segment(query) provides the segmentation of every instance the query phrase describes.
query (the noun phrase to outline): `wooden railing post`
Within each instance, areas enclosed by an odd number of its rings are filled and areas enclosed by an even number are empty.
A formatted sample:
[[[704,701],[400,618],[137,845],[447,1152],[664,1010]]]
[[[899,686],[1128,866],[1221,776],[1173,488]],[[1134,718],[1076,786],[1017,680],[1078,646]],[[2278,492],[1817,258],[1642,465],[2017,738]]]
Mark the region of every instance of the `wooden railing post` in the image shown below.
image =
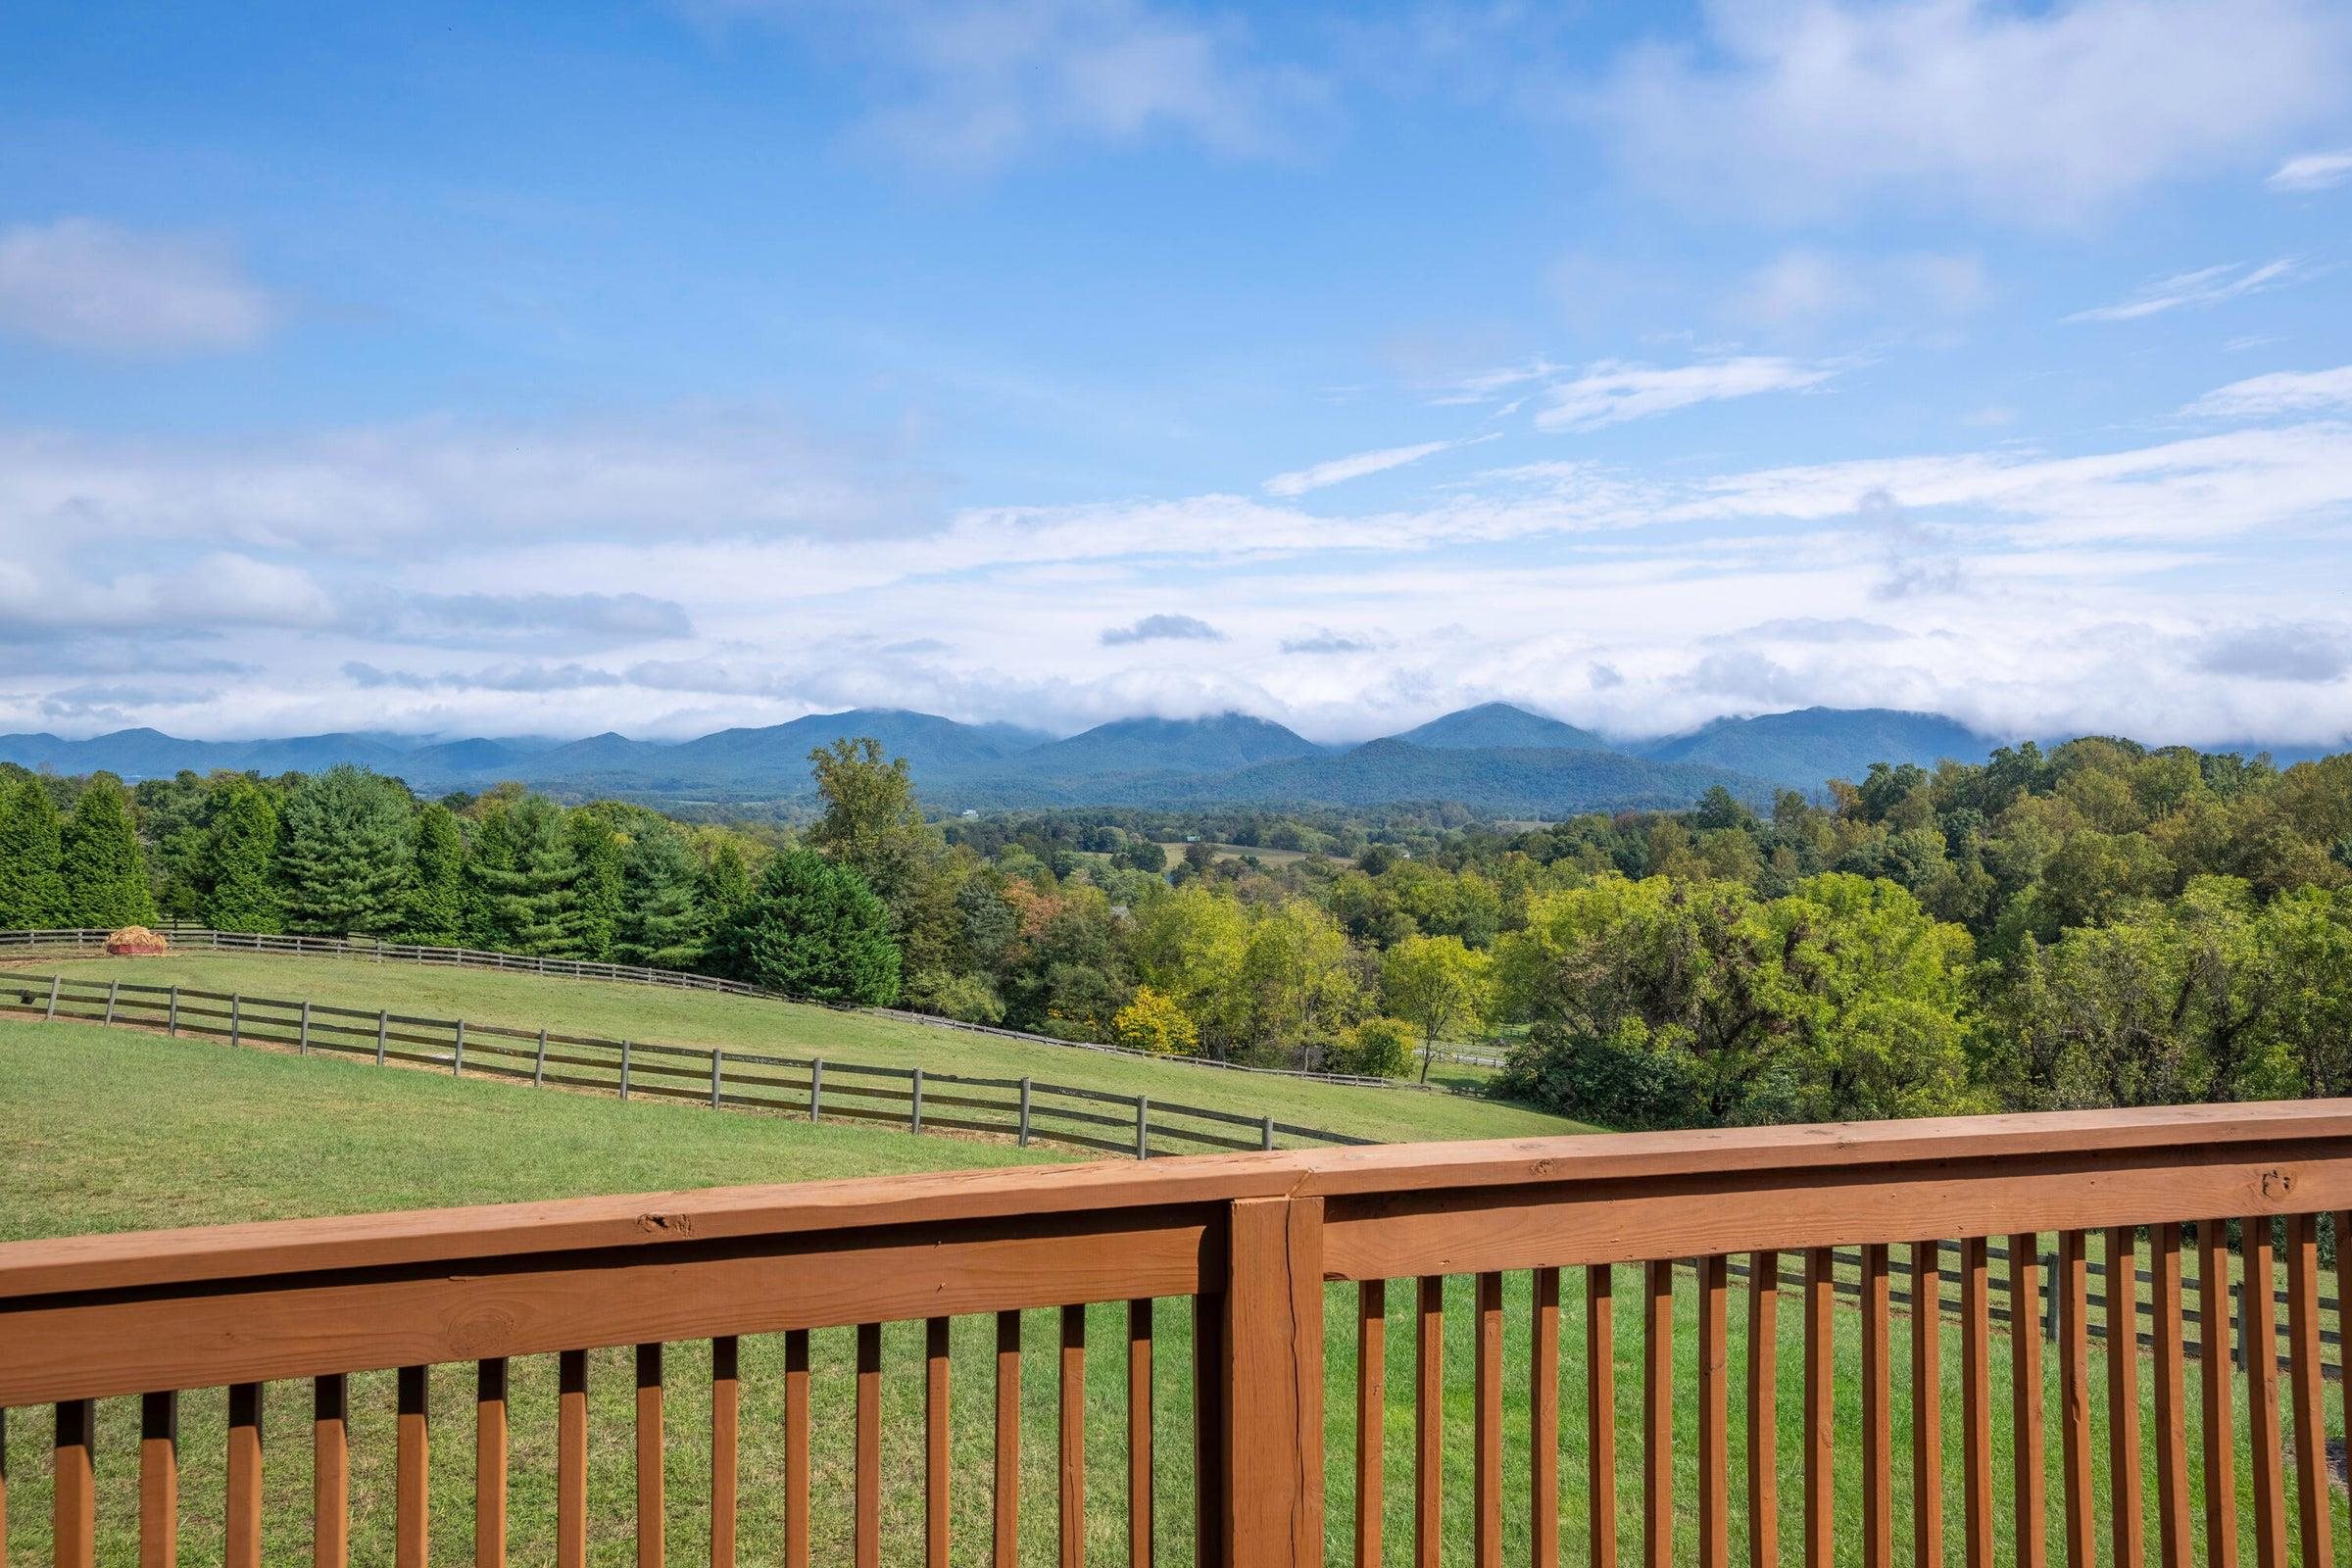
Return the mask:
[[[912,1069],[910,1095],[910,1111],[909,1132],[919,1134],[922,1129],[922,1101],[923,1079],[922,1069],[918,1066]]]
[[[1031,1078],[1025,1076],[1020,1080],[1018,1115],[1018,1145],[1025,1148],[1030,1144],[1033,1083]]]
[[[1230,1204],[1222,1333],[1223,1503],[1226,1568],[1306,1568],[1323,1560],[1323,1360],[1322,1198],[1241,1198]]]

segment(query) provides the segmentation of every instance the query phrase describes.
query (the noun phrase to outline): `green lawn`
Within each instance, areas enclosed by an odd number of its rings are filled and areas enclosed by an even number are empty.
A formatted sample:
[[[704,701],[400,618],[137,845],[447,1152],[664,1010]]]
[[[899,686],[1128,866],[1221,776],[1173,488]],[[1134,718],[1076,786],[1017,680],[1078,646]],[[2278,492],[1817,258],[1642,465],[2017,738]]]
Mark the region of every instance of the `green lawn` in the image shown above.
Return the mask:
[[[1038,1156],[998,1145],[517,1089],[74,1024],[0,1021],[0,1236],[13,1238],[156,1225],[992,1163]],[[1122,1309],[1110,1304],[1089,1313],[1088,1555],[1102,1562],[1124,1554]],[[975,1566],[987,1558],[992,1324],[976,1318],[956,1325],[954,1560]],[[1159,1562],[1192,1562],[1189,1304],[1166,1300],[1156,1307]],[[632,1556],[631,1352],[618,1347],[592,1356],[592,1560],[621,1564]],[[759,1336],[743,1342],[743,1562],[780,1558],[781,1341]],[[666,1478],[671,1560],[698,1561],[708,1527],[708,1348],[686,1343],[668,1348]],[[519,1563],[553,1557],[554,1358],[530,1357],[512,1369],[513,1556]],[[851,1333],[814,1335],[814,1560],[846,1561],[850,1540]],[[886,1563],[913,1562],[919,1545],[920,1328],[903,1323],[885,1331]],[[1055,1313],[1025,1314],[1022,1560],[1054,1560]],[[471,1373],[455,1365],[434,1370],[433,1561],[463,1561],[470,1551]],[[354,1561],[391,1561],[392,1391],[389,1372],[354,1377]],[[1455,1279],[1446,1293],[1446,1562],[1468,1561],[1471,1460],[1471,1281]],[[281,1384],[270,1390],[267,1560],[308,1556],[308,1390]],[[1353,1418],[1353,1287],[1334,1286],[1327,1297],[1328,1560],[1348,1560]],[[1571,1270],[1562,1298],[1560,1506],[1565,1559],[1583,1561],[1587,1516],[1583,1276]],[[1411,1526],[1411,1291],[1402,1281],[1390,1288],[1385,1521],[1391,1561],[1407,1560]],[[220,1561],[224,1396],[213,1389],[183,1398],[183,1562]],[[1640,1269],[1616,1270],[1620,1534],[1625,1561],[1640,1550]],[[1524,1560],[1526,1527],[1528,1279],[1506,1280],[1505,1560]],[[114,1398],[99,1413],[102,1562],[135,1562],[137,1401]],[[11,1414],[8,1547],[18,1562],[47,1557],[47,1412]],[[1859,1561],[1858,1318],[1837,1314],[1838,1561]],[[1676,1297],[1678,1557],[1689,1557],[1695,1527],[1695,1309],[1688,1272]],[[1793,1294],[1781,1306],[1779,1442],[1786,1561],[1798,1560],[1800,1333]],[[1943,1334],[1947,1551],[1960,1554],[1960,1357],[1954,1326]],[[2009,1559],[2006,1336],[1995,1341],[1999,1558]],[[1908,1477],[1907,1324],[1898,1320],[1894,1379],[1897,1478]],[[2058,1495],[2057,1367],[2045,1353],[2051,1495]],[[1730,1373],[1737,1391],[1745,1371],[1743,1286],[1735,1283]],[[2093,1449],[2104,1472],[2104,1358],[2093,1346]],[[2241,1560],[2253,1560],[2250,1496],[2241,1496]],[[1744,1463],[1736,1397],[1732,1473]]]
[[[858,1013],[760,1000],[607,982],[357,959],[192,952],[140,959],[10,954],[1,968],[231,992],[516,1027],[786,1055],[822,1055],[847,1061],[1008,1078],[1023,1077],[1257,1116],[1270,1111],[1283,1120],[1384,1142],[1554,1135],[1591,1131],[1585,1124],[1483,1097],[1318,1083],[943,1030]]]

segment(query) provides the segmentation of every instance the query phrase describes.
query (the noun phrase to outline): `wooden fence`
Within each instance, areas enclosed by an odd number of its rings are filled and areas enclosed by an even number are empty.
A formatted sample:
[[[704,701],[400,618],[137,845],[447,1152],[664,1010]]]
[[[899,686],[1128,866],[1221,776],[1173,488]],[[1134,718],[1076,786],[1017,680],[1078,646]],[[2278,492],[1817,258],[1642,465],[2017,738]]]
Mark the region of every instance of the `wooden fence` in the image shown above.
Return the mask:
[[[186,1036],[371,1059],[524,1083],[796,1115],[810,1120],[881,1123],[924,1131],[989,1134],[1146,1158],[1177,1153],[1368,1144],[1365,1140],[1281,1120],[1074,1086],[641,1041],[619,1040],[186,988],[0,971],[0,1013],[139,1026]]]
[[[885,1552],[884,1410],[921,1406],[916,1510],[893,1560],[973,1558],[950,1527],[983,1491],[990,1561],[1020,1561],[1022,1311],[1059,1314],[1054,1515],[1060,1563],[1088,1561],[1089,1502],[1137,1566],[1172,1538],[1214,1568],[1452,1558],[1498,1566],[1507,1530],[1534,1564],[1615,1563],[1625,1535],[1647,1566],[1779,1562],[1785,1534],[1808,1563],[1892,1564],[1900,1517],[1914,1561],[1944,1561],[1946,1517],[1967,1563],[1987,1566],[2004,1533],[2039,1568],[2056,1534],[2068,1564],[2233,1562],[2242,1522],[2261,1565],[2332,1561],[2318,1215],[2352,1208],[2352,1101],[1234,1155],[619,1198],[13,1244],[0,1248],[0,1406],[53,1406],[52,1560],[80,1568],[98,1555],[100,1480],[123,1476],[128,1452],[97,1451],[94,1400],[139,1400],[137,1535],[142,1562],[172,1562],[179,1526],[178,1391],[225,1389],[221,1494],[198,1509],[221,1520],[227,1568],[307,1554],[331,1568],[347,1561],[354,1496],[350,1374],[400,1367],[385,1477],[397,1563],[422,1565],[429,1544],[430,1368],[461,1362],[473,1396],[472,1558],[490,1565],[509,1554],[511,1385],[557,1404],[552,1490],[535,1471],[515,1495],[552,1496],[554,1560],[582,1568],[591,1535],[589,1350],[635,1346],[636,1562],[664,1561],[665,1348],[709,1341],[709,1557],[732,1568],[746,1510],[783,1511],[782,1561],[808,1568],[812,1488],[847,1501],[854,1523],[840,1560],[874,1566]],[[2285,1279],[2288,1355],[2185,1362],[2184,1277],[2218,1278],[2240,1262],[2248,1280]],[[274,1380],[303,1380],[314,1422],[307,1525],[265,1544],[262,1414]],[[783,1339],[781,1474],[744,1475],[745,1336]],[[2135,1281],[2145,1229],[2151,1336],[2109,1334],[2092,1378],[2090,1252]],[[809,1334],[855,1333],[854,1415],[811,1429]],[[1412,1446],[1388,1465],[1389,1282],[1407,1282]],[[1154,1349],[1173,1306],[1189,1314],[1180,1455],[1166,1460]],[[970,1374],[994,1379],[993,1464],[959,1464],[949,1391]],[[1780,1314],[1794,1253],[1799,1450],[1781,1497]],[[1951,1260],[1961,1289],[1956,1336],[1937,1312],[1893,1316],[1897,1257],[1922,1279]],[[1619,1509],[1617,1378],[1638,1379],[1638,1481]],[[884,1326],[923,1324],[905,1397],[885,1395]],[[2009,1372],[1996,1394],[1991,1259],[2000,1238],[2016,1304],[2000,1334]],[[1469,1356],[1447,1368],[1445,1278],[1467,1275]],[[1839,1331],[1833,1249],[1857,1249],[1861,1310]],[[1124,1411],[1092,1409],[1084,1374],[1099,1350],[1124,1380]],[[954,1318],[995,1319],[994,1358],[956,1359]],[[1090,1428],[1106,1426],[1124,1485],[1089,1489]],[[1447,1499],[1447,1421],[1468,1426],[1467,1498]],[[1117,1344],[1089,1346],[1090,1303],[1126,1303]],[[1636,1269],[1630,1356],[1614,1325],[1620,1264]],[[2045,1396],[2041,1302],[2058,1301],[2054,1397]],[[1582,1406],[1583,1465],[1565,1466],[1563,1406]],[[2255,1343],[2273,1338],[2272,1291],[2246,1294]],[[1563,1324],[1582,1320],[1582,1377],[1563,1376]],[[557,1375],[510,1385],[510,1358],[542,1358]],[[1505,1386],[1527,1420],[1505,1464]],[[1941,1404],[1943,1356],[1957,1348],[1956,1414]],[[2213,1344],[2219,1293],[2199,1298],[2195,1327]],[[1169,1519],[1163,1462],[1189,1494]],[[1961,1459],[1947,1497],[1946,1436]],[[1697,1340],[1678,1371],[1677,1332]]]
[[[174,946],[201,950],[398,961],[646,985],[805,1004],[834,1006],[738,981],[685,971],[556,957],[529,956],[462,948],[392,943],[376,938],[229,932],[169,924],[157,927]],[[1257,1066],[1198,1056],[1167,1055],[1110,1044],[1074,1041],[894,1007],[836,1007],[920,1026],[992,1036],[1036,1045],[1170,1061],[1226,1072],[1443,1094],[1443,1088],[1377,1076]],[[102,949],[113,932],[97,928],[0,930],[0,949]],[[1445,1057],[1484,1065],[1476,1056]]]

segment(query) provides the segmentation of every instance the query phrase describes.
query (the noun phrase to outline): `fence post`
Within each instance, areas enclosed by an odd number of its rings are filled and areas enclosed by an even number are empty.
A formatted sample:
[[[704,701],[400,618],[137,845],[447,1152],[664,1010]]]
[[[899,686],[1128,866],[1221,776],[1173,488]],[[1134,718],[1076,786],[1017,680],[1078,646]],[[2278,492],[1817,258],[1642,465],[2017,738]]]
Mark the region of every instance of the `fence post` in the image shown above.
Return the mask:
[[[912,1071],[910,1102],[910,1133],[921,1133],[923,1071],[918,1065]]]
[[[1235,1200],[1230,1205],[1223,1300],[1221,1384],[1223,1561],[1231,1568],[1296,1568],[1322,1558],[1324,1534],[1324,1359],[1321,1198]]]
[[[173,984],[169,988],[168,999],[168,1036],[175,1038],[177,1033],[177,1020],[179,997],[177,984]]]
[[[1148,1129],[1149,1096],[1138,1095],[1136,1105],[1135,1134],[1135,1157],[1142,1161],[1149,1158]]]
[[[1275,1129],[1273,1116],[1269,1113],[1263,1116],[1261,1122],[1261,1150],[1272,1151],[1275,1147]]]
[[[809,1109],[809,1119],[812,1124],[819,1122],[823,1066],[823,1058],[812,1058],[810,1063]]]
[[[44,1021],[54,1021],[58,1004],[62,977],[53,974],[49,991]]]
[[[376,1043],[375,1064],[384,1065],[386,1061],[388,1034],[388,1009],[379,1009],[379,1016]]]
[[[533,1079],[534,1088],[543,1086],[548,1045],[548,1029],[543,1025],[538,1033]]]
[[[1018,1119],[1018,1145],[1025,1148],[1029,1146],[1031,1135],[1032,1080],[1025,1075],[1020,1081]]]
[[[453,1076],[462,1076],[462,1068],[465,1040],[465,1021],[460,1019],[455,1021],[453,1062]]]
[[[618,1089],[619,1098],[624,1101],[628,1098],[631,1055],[630,1042],[624,1038],[620,1043]]]
[[[310,1047],[310,1025],[312,1003],[306,998],[301,1004],[298,1030],[298,1054],[307,1054]]]
[[[115,1021],[120,986],[119,978],[110,981],[103,1022],[110,1025]]]
[[[237,994],[231,994],[229,1042],[232,1047],[240,1046],[241,1020],[241,997]]]
[[[723,1050],[713,1047],[711,1054],[710,1106],[714,1110],[721,1108],[722,1064]]]

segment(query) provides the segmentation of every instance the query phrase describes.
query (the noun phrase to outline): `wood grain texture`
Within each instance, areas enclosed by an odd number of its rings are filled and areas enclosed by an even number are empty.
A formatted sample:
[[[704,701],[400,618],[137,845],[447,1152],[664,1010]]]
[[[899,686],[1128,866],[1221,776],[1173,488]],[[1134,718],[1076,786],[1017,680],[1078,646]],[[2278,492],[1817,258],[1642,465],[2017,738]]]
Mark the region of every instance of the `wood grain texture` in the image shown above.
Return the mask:
[[[635,1352],[634,1456],[636,1562],[639,1568],[663,1568],[666,1536],[663,1411],[664,1359],[663,1347],[659,1343],[637,1345]]]
[[[398,1568],[425,1568],[429,1554],[429,1367],[403,1366],[396,1376],[396,1451],[395,1562]]]
[[[2095,1548],[2091,1435],[2091,1406],[2088,1380],[2088,1305],[2086,1238],[2082,1231],[2067,1231],[2059,1239],[2058,1278],[2053,1287],[2060,1291],[2060,1362],[2064,1536],[2069,1568],[2090,1568]]]
[[[1386,1342],[1387,1283],[1368,1281],[1359,1283],[1357,1296],[1356,1417],[1352,1559],[1357,1568],[1380,1568],[1383,1548],[1384,1453],[1387,1392]]]
[[[2182,1228],[2178,1222],[2158,1226],[2152,1239],[2150,1294],[2154,1435],[2156,1456],[2159,1561],[2167,1568],[2188,1568],[2194,1545],[2188,1462],[2181,1259]]]
[[[96,1486],[93,1449],[95,1439],[95,1410],[93,1400],[74,1400],[56,1404],[52,1480],[52,1559],[57,1568],[94,1568],[96,1557]]]
[[[785,1557],[787,1568],[808,1568],[810,1557],[810,1446],[809,1338],[806,1330],[787,1333],[785,1341]],[[1018,1329],[1015,1313],[1014,1339],[1016,1397]]]
[[[1323,1552],[1323,1283],[1320,1200],[1244,1199],[1231,1204],[1225,1277],[1226,1554],[1233,1568],[1280,1568],[1320,1560]]]
[[[1669,1260],[1650,1260],[1644,1267],[1642,1354],[1643,1376],[1643,1559],[1645,1568],[1671,1568],[1674,1550],[1674,1456],[1673,1300],[1674,1264]]]
[[[2237,1528],[2233,1399],[2230,1391],[2231,1361],[2227,1349],[2232,1339],[2229,1288],[2230,1261],[2226,1220],[2198,1221],[2199,1289],[2200,1395],[2201,1427],[2204,1473],[2206,1563],[2212,1568],[2235,1568],[2237,1557]]]
[[[1911,1331],[1913,1539],[1914,1563],[1939,1565],[1942,1561],[1943,1522],[1942,1456],[1942,1390],[1940,1327],[1942,1294],[1941,1244],[1936,1241],[1915,1242],[1911,1250],[1910,1292],[1912,1298]]]
[[[1195,1425],[1195,1549],[1197,1568],[1223,1568],[1225,1547],[1223,1521],[1225,1484],[1224,1357],[1223,1338],[1226,1313],[1220,1279],[1216,1289],[1195,1296],[1192,1314]]]
[[[2278,1397],[2276,1314],[2274,1295],[2276,1246],[2268,1216],[2242,1219],[2240,1231],[2244,1285],[2241,1308],[2246,1370],[2249,1472],[2257,1562],[2264,1568],[2283,1568],[2288,1547],[2283,1482],[2282,1438]]]
[[[2136,1238],[2131,1226],[2108,1229],[2105,1241],[2105,1347],[2107,1359],[2111,1562],[2137,1566],[2144,1561],[2144,1499],[2138,1366],[2138,1302]]]
[[[2009,1336],[2012,1367],[2013,1534],[2019,1568],[2046,1568],[2046,1486],[2041,1322],[2043,1281],[2037,1233],[2015,1233],[2008,1238]]]
[[[588,1366],[586,1350],[564,1350],[558,1359],[558,1481],[557,1552],[559,1568],[585,1568],[587,1557]]]
[[[882,1343],[880,1323],[859,1324],[856,1338],[854,1446],[854,1509],[853,1553],[857,1568],[879,1568],[882,1547],[881,1399]]]
[[[1533,1320],[1531,1326],[1530,1386],[1530,1556],[1532,1568],[1557,1568],[1559,1556],[1560,1494],[1559,1484],[1560,1272],[1557,1268],[1536,1269],[1532,1282]]]
[[[1829,1247],[1807,1250],[1803,1287],[1804,1364],[1803,1369],[1803,1560],[1808,1568],[1833,1568],[1835,1547],[1834,1423],[1834,1257]]]
[[[259,1568],[262,1561],[262,1493],[264,1390],[259,1384],[238,1384],[227,1390],[226,1479],[224,1500],[224,1562],[227,1568]]]
[[[1862,1559],[1867,1568],[1891,1568],[1893,1549],[1891,1335],[1891,1291],[1888,1249],[1885,1244],[1871,1244],[1862,1249],[1860,1290],[1861,1340]]]
[[[740,1473],[740,1344],[734,1336],[719,1336],[711,1341],[711,1436],[710,1544],[711,1568],[736,1568]]]
[[[508,1523],[508,1362],[494,1358],[478,1363],[476,1377],[474,1478],[474,1556],[476,1568],[504,1568],[507,1558]]]
[[[1967,1238],[1961,1244],[1963,1400],[1963,1500],[1965,1559],[1971,1568],[1991,1568],[1993,1556],[1992,1412],[1989,1361],[1988,1248],[1984,1236]]]
[[[1586,1269],[1587,1295],[1587,1433],[1589,1534],[1589,1562],[1592,1568],[1617,1568],[1617,1458],[1615,1409],[1615,1342],[1613,1314],[1613,1269],[1592,1264]],[[1435,1565],[1434,1551],[1426,1563]]]
[[[1154,1551],[1154,1507],[1153,1373],[1154,1302],[1147,1298],[1129,1302],[1126,1345],[1127,1435],[1127,1524],[1129,1568],[1151,1568]],[[945,1531],[939,1568],[945,1568]],[[946,1393],[943,1356],[942,1399]],[[945,1462],[944,1422],[941,1459]]]
[[[1086,1308],[1065,1306],[1060,1312],[1056,1393],[1057,1414],[1057,1527],[1058,1560],[1062,1568],[1084,1568],[1086,1530]]]
[[[1502,1283],[1500,1274],[1478,1275],[1475,1286],[1473,1493],[1473,1562],[1476,1568],[1500,1568],[1502,1526],[1502,1385],[1503,1327]]]
[[[1444,1279],[1426,1276],[1416,1281],[1415,1358],[1415,1435],[1413,1561],[1416,1568],[1439,1568],[1442,1558],[1444,1342],[1443,1338]]]
[[[139,1568],[174,1568],[178,1555],[178,1394],[168,1392],[144,1396],[141,1408]],[[319,1504],[325,1498],[315,1495],[314,1514],[321,1531],[330,1515]]]

